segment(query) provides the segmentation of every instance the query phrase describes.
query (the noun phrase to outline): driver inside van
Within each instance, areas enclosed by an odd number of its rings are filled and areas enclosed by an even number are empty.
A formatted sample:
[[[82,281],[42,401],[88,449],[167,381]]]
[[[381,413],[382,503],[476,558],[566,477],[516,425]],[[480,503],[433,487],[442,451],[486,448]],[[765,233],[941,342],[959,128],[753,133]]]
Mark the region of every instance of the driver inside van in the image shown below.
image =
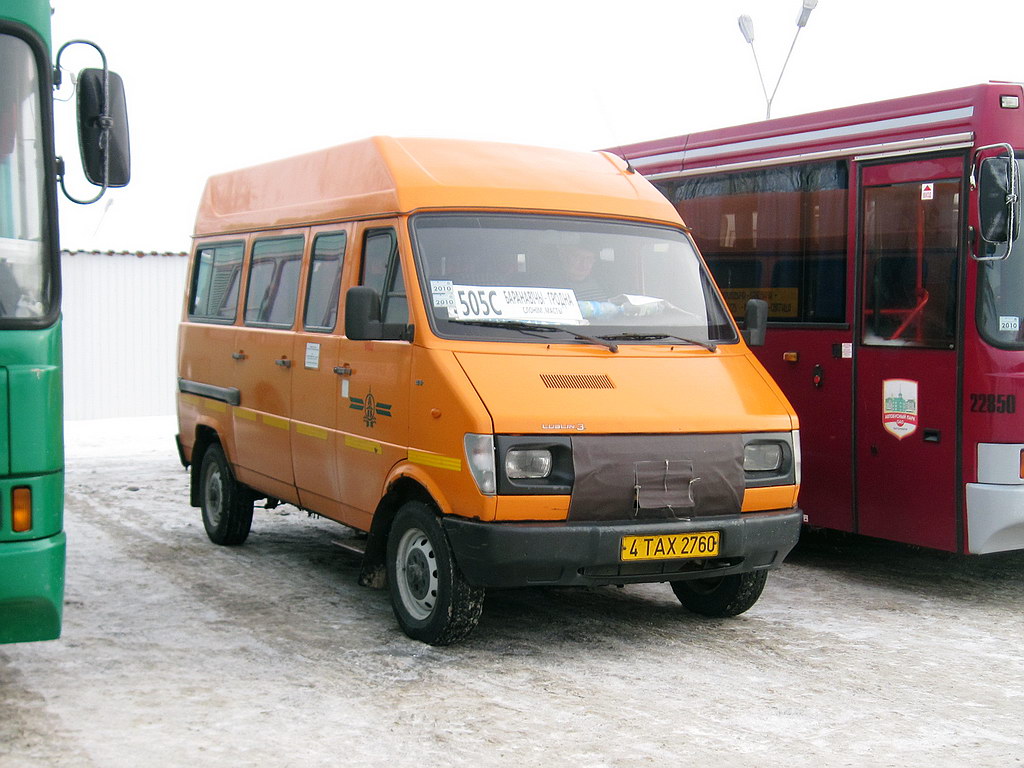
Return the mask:
[[[593,274],[594,266],[597,260],[596,254],[591,250],[581,245],[572,245],[559,248],[558,256],[565,277],[566,287],[572,289],[584,318],[592,318],[617,314],[622,311],[620,306],[608,300],[607,291]]]
[[[580,245],[572,245],[561,248],[558,254],[565,280],[565,287],[573,290],[582,315],[585,319],[608,318],[615,315],[625,315],[635,317],[647,316],[661,312],[672,307],[666,300],[655,298],[631,297],[621,293],[609,298],[610,292],[594,274],[594,269],[598,259],[594,251]]]

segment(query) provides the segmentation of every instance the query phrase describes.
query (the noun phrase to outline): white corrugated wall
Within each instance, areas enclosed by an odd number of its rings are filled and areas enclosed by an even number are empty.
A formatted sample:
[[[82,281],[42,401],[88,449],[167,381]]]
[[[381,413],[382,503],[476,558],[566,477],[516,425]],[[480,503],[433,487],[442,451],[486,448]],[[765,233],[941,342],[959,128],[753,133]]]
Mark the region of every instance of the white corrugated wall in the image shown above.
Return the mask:
[[[176,338],[188,258],[183,254],[158,254],[62,252],[63,280],[64,395],[65,420],[173,415],[176,383]]]

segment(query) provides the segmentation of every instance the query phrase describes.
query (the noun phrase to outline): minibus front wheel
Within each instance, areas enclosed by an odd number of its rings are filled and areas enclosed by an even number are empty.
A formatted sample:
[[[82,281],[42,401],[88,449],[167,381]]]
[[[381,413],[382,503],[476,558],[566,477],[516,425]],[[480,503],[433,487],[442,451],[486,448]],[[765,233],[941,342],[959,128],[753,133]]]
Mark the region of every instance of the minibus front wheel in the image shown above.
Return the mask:
[[[685,608],[697,614],[716,618],[736,616],[746,611],[756,603],[762,593],[768,574],[767,570],[754,571],[717,577],[675,581],[671,582],[671,586],[676,596]]]
[[[477,626],[483,607],[484,589],[472,586],[465,580],[454,559],[447,538],[433,509],[421,501],[408,501],[399,509],[392,524],[387,543],[387,570],[389,590],[394,613],[404,632],[411,638],[436,646],[448,645],[466,637]]]
[[[203,456],[200,471],[200,503],[204,527],[211,541],[221,545],[240,545],[245,541],[250,531],[253,514],[253,497],[247,489],[236,481],[221,446],[215,442],[209,446]]]

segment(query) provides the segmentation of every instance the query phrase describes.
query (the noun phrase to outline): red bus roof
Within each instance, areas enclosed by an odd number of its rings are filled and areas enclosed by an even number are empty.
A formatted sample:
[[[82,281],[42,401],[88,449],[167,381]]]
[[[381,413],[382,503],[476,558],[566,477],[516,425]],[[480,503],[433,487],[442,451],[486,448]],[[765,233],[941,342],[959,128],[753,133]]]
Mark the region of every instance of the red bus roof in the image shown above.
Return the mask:
[[[998,119],[998,111],[1011,109],[1002,105],[1001,96],[1016,97],[1016,110],[1024,109],[1024,97],[1021,84],[992,82],[983,84],[729,127],[639,143],[609,150],[629,160],[636,169],[647,176],[669,175],[715,166],[761,162],[774,158],[815,157],[855,154],[861,150],[882,151],[890,144],[893,152],[911,150],[918,146],[972,144],[979,123]]]

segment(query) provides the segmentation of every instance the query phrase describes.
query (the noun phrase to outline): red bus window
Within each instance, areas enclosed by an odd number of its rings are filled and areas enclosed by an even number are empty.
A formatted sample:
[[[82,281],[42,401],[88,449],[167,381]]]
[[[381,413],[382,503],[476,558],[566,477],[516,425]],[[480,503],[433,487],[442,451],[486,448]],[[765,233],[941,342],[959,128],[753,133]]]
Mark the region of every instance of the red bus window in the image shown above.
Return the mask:
[[[734,315],[742,318],[748,299],[761,297],[769,303],[769,320],[776,322],[799,323],[840,323],[846,320],[846,232],[848,173],[845,161],[791,165],[660,181],[655,185],[676,205],[694,237]]]
[[[864,294],[863,319],[863,342],[875,345],[906,345],[952,349],[955,340],[956,318],[958,230],[961,180],[933,182],[897,184],[865,188],[863,204]]]

